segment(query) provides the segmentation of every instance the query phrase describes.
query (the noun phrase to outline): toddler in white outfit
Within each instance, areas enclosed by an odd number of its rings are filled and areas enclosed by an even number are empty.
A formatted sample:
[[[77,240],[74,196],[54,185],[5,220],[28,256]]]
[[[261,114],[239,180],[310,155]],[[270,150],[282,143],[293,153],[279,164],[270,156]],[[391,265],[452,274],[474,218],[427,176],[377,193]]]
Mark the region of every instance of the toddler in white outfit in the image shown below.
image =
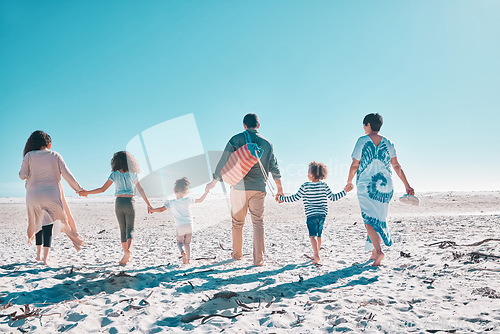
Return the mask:
[[[201,203],[206,197],[209,191],[208,186],[205,190],[205,192],[200,198],[196,199],[187,195],[189,191],[190,184],[187,178],[186,177],[179,179],[175,182],[174,191],[176,198],[172,200],[167,200],[164,205],[165,206],[150,209],[148,213],[158,212],[162,212],[170,209],[174,218],[176,229],[177,243],[182,256],[182,260],[184,264],[190,264],[190,245],[192,238],[192,226],[193,220],[190,211],[190,205],[197,203]]]

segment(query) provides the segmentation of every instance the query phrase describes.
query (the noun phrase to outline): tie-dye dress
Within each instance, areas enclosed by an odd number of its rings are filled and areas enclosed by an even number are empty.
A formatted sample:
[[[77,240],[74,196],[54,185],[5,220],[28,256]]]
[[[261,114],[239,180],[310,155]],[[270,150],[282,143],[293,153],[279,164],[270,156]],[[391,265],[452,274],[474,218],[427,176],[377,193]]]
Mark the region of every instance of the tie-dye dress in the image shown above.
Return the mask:
[[[387,223],[387,218],[389,203],[393,195],[393,188],[391,164],[391,158],[396,157],[396,151],[392,142],[384,137],[377,147],[367,134],[366,135],[359,138],[352,153],[352,158],[360,161],[357,173],[357,193],[362,216],[364,223],[372,226],[378,234],[386,246],[392,246],[392,240]],[[372,250],[373,246],[368,236],[365,250]]]

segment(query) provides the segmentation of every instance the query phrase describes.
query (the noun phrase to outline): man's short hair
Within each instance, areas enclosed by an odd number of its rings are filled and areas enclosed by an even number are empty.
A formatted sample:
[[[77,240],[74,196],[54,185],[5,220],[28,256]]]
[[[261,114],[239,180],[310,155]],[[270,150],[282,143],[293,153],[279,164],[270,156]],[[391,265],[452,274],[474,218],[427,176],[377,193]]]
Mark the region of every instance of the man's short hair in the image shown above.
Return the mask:
[[[369,124],[370,124],[372,132],[373,131],[380,131],[380,129],[383,123],[383,119],[381,115],[377,113],[372,113],[367,115],[366,115],[363,121],[363,123],[365,126]]]
[[[255,128],[258,126],[259,122],[258,117],[257,115],[253,113],[250,113],[245,115],[243,120],[244,126],[245,124],[247,128]]]

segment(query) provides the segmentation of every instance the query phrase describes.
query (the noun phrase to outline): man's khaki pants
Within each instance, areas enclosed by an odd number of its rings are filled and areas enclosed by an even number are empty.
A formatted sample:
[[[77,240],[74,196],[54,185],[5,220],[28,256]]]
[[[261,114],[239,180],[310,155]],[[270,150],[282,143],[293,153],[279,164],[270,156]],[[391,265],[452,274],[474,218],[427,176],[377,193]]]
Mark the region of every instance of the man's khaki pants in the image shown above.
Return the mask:
[[[232,257],[238,260],[242,258],[243,231],[243,227],[248,210],[250,211],[252,223],[253,223],[253,251],[254,265],[259,266],[263,266],[263,258],[265,250],[264,222],[263,219],[264,215],[265,197],[266,193],[259,191],[250,191],[231,189],[230,199],[231,205],[232,227],[233,249]]]

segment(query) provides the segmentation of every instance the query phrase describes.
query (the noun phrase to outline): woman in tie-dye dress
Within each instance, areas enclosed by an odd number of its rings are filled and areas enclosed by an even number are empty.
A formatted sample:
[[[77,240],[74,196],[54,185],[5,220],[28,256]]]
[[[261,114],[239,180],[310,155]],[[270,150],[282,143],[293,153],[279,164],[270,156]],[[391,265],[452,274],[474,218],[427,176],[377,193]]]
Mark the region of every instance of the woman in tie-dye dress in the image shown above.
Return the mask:
[[[352,161],[347,182],[347,189],[353,189],[352,181],[357,172],[357,193],[363,220],[368,234],[366,246],[366,250],[372,250],[371,260],[374,260],[373,266],[379,266],[384,256],[381,247],[381,240],[387,246],[392,246],[392,240],[387,223],[387,216],[389,203],[393,195],[393,189],[391,165],[405,186],[407,194],[414,195],[414,191],[411,187],[397,159],[394,144],[386,138],[378,134],[383,122],[382,117],[378,114],[369,114],[364,118],[363,122],[366,135],[359,138],[352,153]]]

